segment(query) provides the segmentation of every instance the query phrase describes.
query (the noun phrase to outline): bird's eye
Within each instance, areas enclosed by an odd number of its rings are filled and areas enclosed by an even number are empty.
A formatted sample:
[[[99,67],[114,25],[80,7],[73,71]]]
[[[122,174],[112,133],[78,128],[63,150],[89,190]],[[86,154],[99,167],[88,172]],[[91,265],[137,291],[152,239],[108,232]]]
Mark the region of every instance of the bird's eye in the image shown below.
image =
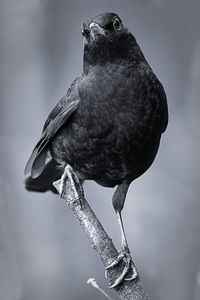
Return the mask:
[[[116,30],[120,30],[121,28],[121,23],[119,19],[117,18],[115,18],[113,22],[113,26]]]

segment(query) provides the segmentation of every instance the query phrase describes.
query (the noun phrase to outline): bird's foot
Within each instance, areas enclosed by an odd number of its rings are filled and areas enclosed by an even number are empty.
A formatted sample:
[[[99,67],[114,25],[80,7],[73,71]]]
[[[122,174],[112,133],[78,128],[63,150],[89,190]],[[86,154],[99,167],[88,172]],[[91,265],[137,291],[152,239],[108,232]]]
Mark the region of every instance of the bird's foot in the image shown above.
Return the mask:
[[[113,288],[119,285],[123,280],[130,281],[136,279],[137,275],[138,275],[137,270],[133,263],[130,253],[129,248],[127,247],[123,247],[118,256],[112,263],[105,268],[105,275],[107,278],[107,271],[108,269],[116,267],[122,260],[125,262],[125,265],[123,270],[121,274],[115,281],[112,285],[109,286],[109,288]],[[127,276],[128,275],[130,276]]]
[[[71,166],[68,163],[65,168],[64,172],[61,178],[60,185],[60,197],[65,199],[66,195],[66,185],[68,190],[70,190],[69,194],[71,199],[70,200],[70,204],[72,204],[76,202],[80,205],[83,210],[84,208],[84,194],[83,190],[82,185],[78,177]]]

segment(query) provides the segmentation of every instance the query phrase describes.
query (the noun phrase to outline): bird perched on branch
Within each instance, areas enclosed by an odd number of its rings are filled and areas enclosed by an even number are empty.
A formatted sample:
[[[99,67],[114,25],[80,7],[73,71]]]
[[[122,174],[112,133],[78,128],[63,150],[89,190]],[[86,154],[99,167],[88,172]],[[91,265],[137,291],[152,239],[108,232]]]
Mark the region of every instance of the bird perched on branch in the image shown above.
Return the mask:
[[[120,277],[116,279],[112,287],[119,285],[123,279],[132,280],[136,274],[132,267],[131,258],[123,226],[121,215],[128,188],[131,182],[144,173],[151,165],[157,153],[161,136],[167,127],[168,113],[166,96],[162,85],[147,62],[135,38],[125,26],[119,16],[114,13],[103,13],[84,23],[82,27],[82,33],[84,38],[83,71],[72,83],[65,96],[58,102],[49,115],[44,125],[42,134],[31,155],[25,169],[25,174],[31,174],[26,181],[26,186],[28,190],[40,191],[55,190],[52,183],[62,175],[66,165],[70,165],[72,169],[68,169],[68,174],[74,170],[80,181],[93,180],[105,187],[117,187],[112,200],[113,205],[118,217],[121,230],[122,242],[122,249],[117,260],[111,263],[106,269],[115,267],[123,258],[126,267]],[[47,153],[50,153],[51,159],[47,162]]]

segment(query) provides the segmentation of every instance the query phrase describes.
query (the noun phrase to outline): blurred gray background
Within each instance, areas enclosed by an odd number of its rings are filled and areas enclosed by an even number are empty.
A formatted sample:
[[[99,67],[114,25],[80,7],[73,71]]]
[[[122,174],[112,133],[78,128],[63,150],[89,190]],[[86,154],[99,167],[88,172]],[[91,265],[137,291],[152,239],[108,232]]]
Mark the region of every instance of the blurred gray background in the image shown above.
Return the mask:
[[[48,114],[57,101],[64,95],[72,80],[82,71],[82,46],[81,25],[84,20],[105,11],[113,11],[119,14],[136,37],[147,59],[164,86],[168,97],[170,117],[168,130],[163,136],[157,158],[151,169],[131,185],[123,213],[126,231],[131,251],[147,291],[153,300],[193,300],[195,292],[195,277],[200,268],[200,230],[199,165],[200,128],[199,124],[200,66],[200,21],[199,16],[200,2],[196,0],[128,0],[124,1],[114,0],[75,0],[71,1],[63,0],[0,0],[0,101],[1,105],[0,128],[0,185],[0,300],[62,300],[93,299],[100,300],[105,298],[86,283],[88,277],[94,277],[102,287],[107,286],[101,261],[69,210],[59,198],[51,193],[41,194],[27,192],[23,185],[23,169],[32,149],[40,134],[44,122]],[[84,185],[87,199],[118,248],[120,241],[118,226],[111,202],[113,190],[100,187],[91,181]]]

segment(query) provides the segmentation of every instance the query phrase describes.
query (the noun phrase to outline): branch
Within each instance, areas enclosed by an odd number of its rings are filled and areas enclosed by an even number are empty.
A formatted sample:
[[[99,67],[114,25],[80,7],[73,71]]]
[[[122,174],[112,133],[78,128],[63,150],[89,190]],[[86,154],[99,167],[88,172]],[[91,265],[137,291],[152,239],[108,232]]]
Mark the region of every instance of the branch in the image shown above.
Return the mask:
[[[64,173],[60,180],[53,183],[56,188],[60,194],[69,207],[73,212],[75,217],[91,241],[93,249],[98,253],[105,268],[107,266],[117,258],[118,253],[111,239],[107,234],[86,200],[82,194],[83,199],[80,199],[82,193],[78,193],[75,187],[76,181],[72,182],[72,178],[66,179],[65,175],[65,182],[63,180]],[[137,278],[132,281],[124,281],[118,286],[114,288],[115,291],[121,300],[150,300],[144,289],[138,274]],[[124,266],[123,260],[117,267],[108,270],[107,274],[107,278],[110,286],[121,273]],[[79,203],[83,202],[84,207],[83,209]],[[83,188],[79,186],[79,190]]]

